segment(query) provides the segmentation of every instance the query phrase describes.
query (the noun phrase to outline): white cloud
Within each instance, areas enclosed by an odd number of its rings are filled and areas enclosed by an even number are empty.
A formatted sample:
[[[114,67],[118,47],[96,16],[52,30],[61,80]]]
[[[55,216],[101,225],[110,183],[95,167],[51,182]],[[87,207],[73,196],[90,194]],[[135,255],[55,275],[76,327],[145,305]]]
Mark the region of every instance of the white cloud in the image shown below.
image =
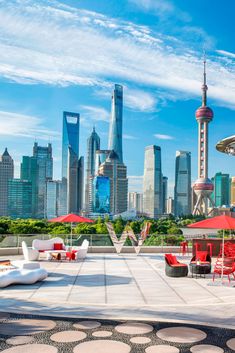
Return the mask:
[[[235,58],[235,53],[233,53],[223,50],[216,50],[216,52],[220,54],[231,58]]]
[[[138,138],[135,136],[127,134],[123,134],[123,138],[129,140],[135,140]]]
[[[0,135],[5,136],[11,136],[29,138],[35,138],[39,140],[48,140],[46,141],[54,140],[58,140],[60,137],[60,133],[49,129],[45,128],[42,123],[43,123],[42,119],[32,116],[14,113],[10,112],[0,111]]]
[[[169,135],[163,134],[154,134],[154,137],[158,138],[156,139],[166,140],[170,140],[174,139],[174,137]]]
[[[99,107],[83,105],[79,108],[81,108],[81,118],[84,122],[84,118],[86,120],[95,122],[96,121],[102,121],[109,122],[110,120],[110,112],[109,112],[105,109],[101,107]]]
[[[192,41],[188,44],[176,38],[153,32],[147,26],[141,26],[128,22],[113,19],[103,15],[66,6],[55,1],[9,0],[0,8],[0,76],[11,81],[23,83],[39,83],[55,85],[92,85],[97,91],[97,87],[108,87],[114,82],[124,83],[126,87],[141,86],[141,90],[137,89],[133,92],[126,90],[126,104],[132,109],[143,111],[151,111],[156,109],[156,104],[159,104],[158,97],[146,92],[151,89],[166,91],[173,94],[176,100],[186,93],[189,98],[201,95],[200,89],[202,78],[202,61],[198,54],[198,40]],[[216,53],[208,62],[208,75],[209,97],[215,99],[220,105],[235,108],[235,71],[233,63],[227,62],[225,66],[221,53]],[[193,46],[197,46],[197,50],[192,50]],[[167,1],[161,3],[171,3]]]

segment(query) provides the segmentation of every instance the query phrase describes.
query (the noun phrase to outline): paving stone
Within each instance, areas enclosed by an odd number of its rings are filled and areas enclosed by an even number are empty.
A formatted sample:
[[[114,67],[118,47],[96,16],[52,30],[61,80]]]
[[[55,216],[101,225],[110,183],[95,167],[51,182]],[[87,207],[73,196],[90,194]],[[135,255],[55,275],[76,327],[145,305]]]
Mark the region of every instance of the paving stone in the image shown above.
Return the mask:
[[[180,352],[178,348],[168,345],[154,345],[152,346],[151,346],[145,349],[145,352],[148,353],[178,353]]]
[[[135,337],[132,337],[130,340],[131,343],[140,344],[147,344],[151,342],[151,339],[147,337],[141,336],[137,337],[139,336]]]
[[[86,329],[90,330],[88,329],[93,329],[97,328],[101,326],[101,323],[97,321],[85,320],[78,323],[75,323],[73,326],[78,329],[82,329],[86,330]]]
[[[104,337],[109,337],[113,334],[112,333],[111,331],[106,331],[102,330],[104,331],[97,331],[92,334],[94,337],[101,337],[99,338]]]
[[[56,325],[55,321],[49,320],[24,319],[14,320],[11,319],[6,322],[2,323],[0,323],[0,331],[2,335],[12,336],[19,335],[30,335],[39,333],[44,331],[53,329]]]
[[[160,339],[165,340],[169,342],[182,343],[192,343],[200,341],[206,338],[207,337],[206,333],[201,330],[192,328],[190,327],[179,327],[175,327],[165,328],[158,331],[157,330],[157,335]]]
[[[153,327],[151,325],[143,323],[133,322],[126,322],[128,323],[121,324],[116,326],[115,329],[117,331],[120,333],[128,334],[130,335],[134,335],[145,334],[150,332],[153,331]]]
[[[235,338],[231,338],[233,339],[228,340],[226,343],[229,348],[235,351]]]
[[[196,345],[192,347],[191,347],[190,351],[193,353],[224,353],[224,350],[221,348],[214,345],[210,345],[204,344],[206,345]]]
[[[14,336],[6,340],[6,343],[12,345],[18,345],[30,343],[34,341],[34,338],[29,336]]]
[[[57,342],[61,342],[65,343],[72,342],[80,341],[86,338],[87,336],[87,334],[81,331],[75,331],[69,330],[67,331],[61,331],[54,334],[50,337],[51,340]]]
[[[16,346],[2,351],[2,353],[56,353],[58,352],[57,348],[46,344],[28,344],[26,345]]]
[[[128,345],[122,342],[110,340],[96,340],[92,341],[84,342],[76,346],[73,351],[75,353],[125,353],[129,353],[131,349],[132,348]]]

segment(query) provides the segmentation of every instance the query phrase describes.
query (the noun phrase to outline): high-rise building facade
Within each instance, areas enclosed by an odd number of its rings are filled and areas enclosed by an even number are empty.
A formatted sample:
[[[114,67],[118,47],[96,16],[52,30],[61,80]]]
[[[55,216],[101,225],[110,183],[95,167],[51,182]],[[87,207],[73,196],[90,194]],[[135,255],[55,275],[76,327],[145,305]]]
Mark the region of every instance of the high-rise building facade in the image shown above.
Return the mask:
[[[28,180],[14,179],[10,179],[8,182],[8,215],[12,218],[16,219],[17,218],[21,218],[25,219],[33,217],[32,216],[32,182]]]
[[[143,211],[145,215],[151,218],[157,218],[163,214],[163,208],[162,185],[162,179],[161,156],[161,148],[158,146],[152,145],[145,148],[144,172],[143,187]]]
[[[143,212],[143,195],[142,193],[134,192],[129,192],[128,195],[128,208],[129,210],[134,209],[136,210],[137,214],[142,214]]]
[[[93,198],[92,196],[93,203],[92,212],[102,214],[106,213],[110,213],[110,181],[109,177],[98,175],[100,176],[95,176],[93,179]]]
[[[46,185],[47,189],[46,198],[46,218],[49,219],[57,217],[59,214],[59,190],[61,183],[60,181],[49,180]]]
[[[96,151],[101,149],[100,148],[100,139],[94,128],[93,127],[93,131],[90,137],[88,138],[87,143],[87,161],[86,176],[85,197],[85,207],[86,211],[91,211],[93,202],[92,197],[92,190],[93,180],[95,176],[96,162]]]
[[[168,178],[165,176],[163,176],[162,179],[162,198],[163,198],[162,200],[163,214],[167,213],[167,209],[166,205],[167,206],[168,190]]]
[[[26,180],[31,181],[32,185],[32,211],[33,217],[38,218],[46,218],[46,209],[47,181],[52,180],[53,176],[53,168],[52,147],[50,142],[47,147],[39,146],[35,141],[33,148],[33,157],[23,156],[21,166],[21,180]]]
[[[231,180],[231,193],[230,204],[233,206],[235,206],[235,177],[232,177]]]
[[[175,178],[174,201],[174,212],[175,216],[187,215],[191,214],[191,153],[187,151],[176,151],[175,172]]]
[[[218,171],[212,179],[212,181],[214,185],[214,190],[211,196],[213,200],[216,207],[227,206],[231,205],[230,204],[230,193],[231,183],[229,174],[224,174]]]
[[[10,155],[9,154],[7,148],[6,148],[4,152],[0,158],[0,216],[7,216],[8,214],[8,180],[13,178],[14,176],[14,162]]]
[[[127,173],[127,169],[125,165],[119,161],[119,156],[113,151],[111,151],[108,157],[105,162],[100,165],[99,170],[99,175],[101,175],[110,178],[110,212],[115,215],[123,212],[127,211],[128,185]]]
[[[193,212],[194,215],[199,214],[203,214],[208,215],[208,201],[210,201],[212,205],[212,211],[214,206],[213,201],[211,197],[213,190],[213,184],[208,177],[208,124],[212,121],[213,117],[213,113],[212,109],[207,106],[207,92],[208,88],[206,82],[206,62],[204,59],[204,78],[202,88],[202,106],[197,109],[196,114],[196,118],[198,125],[198,178],[194,185],[194,191],[197,197],[197,200]]]
[[[79,178],[83,175],[83,171],[80,169],[84,167],[83,160],[79,160],[79,127],[80,115],[77,113],[67,112],[63,112],[63,126],[62,149],[62,183],[60,191],[59,214],[76,213],[80,211],[82,207],[83,189],[83,181]]]
[[[170,196],[167,200],[167,204],[166,209],[167,214],[172,214],[173,216],[174,212],[174,199],[171,197]]]
[[[108,148],[109,150],[113,150],[116,154],[120,163],[123,163],[122,141],[122,130],[123,108],[123,88],[121,85],[115,84],[115,86],[112,97],[111,114],[111,119],[109,133],[109,139]]]

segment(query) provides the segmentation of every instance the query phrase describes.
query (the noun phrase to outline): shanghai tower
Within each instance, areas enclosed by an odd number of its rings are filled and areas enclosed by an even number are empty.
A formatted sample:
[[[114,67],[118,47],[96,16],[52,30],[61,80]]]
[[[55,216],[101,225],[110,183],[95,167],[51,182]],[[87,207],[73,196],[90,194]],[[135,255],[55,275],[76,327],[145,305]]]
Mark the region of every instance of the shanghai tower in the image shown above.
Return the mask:
[[[114,151],[118,157],[118,161],[123,164],[122,142],[122,129],[123,107],[123,88],[121,85],[115,84],[115,86],[112,97],[111,118],[109,133],[109,138],[108,149]]]

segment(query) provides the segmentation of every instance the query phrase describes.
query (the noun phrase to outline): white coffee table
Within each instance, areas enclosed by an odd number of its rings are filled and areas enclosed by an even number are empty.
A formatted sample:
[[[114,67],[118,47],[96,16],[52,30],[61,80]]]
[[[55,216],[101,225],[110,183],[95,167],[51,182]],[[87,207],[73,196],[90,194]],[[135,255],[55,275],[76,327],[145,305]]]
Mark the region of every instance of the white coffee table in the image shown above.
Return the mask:
[[[45,251],[46,256],[47,254],[47,260],[51,260],[54,259],[56,260],[55,256],[52,255],[56,254],[59,255],[57,254],[65,255],[67,251],[65,250],[47,250],[48,251]]]

